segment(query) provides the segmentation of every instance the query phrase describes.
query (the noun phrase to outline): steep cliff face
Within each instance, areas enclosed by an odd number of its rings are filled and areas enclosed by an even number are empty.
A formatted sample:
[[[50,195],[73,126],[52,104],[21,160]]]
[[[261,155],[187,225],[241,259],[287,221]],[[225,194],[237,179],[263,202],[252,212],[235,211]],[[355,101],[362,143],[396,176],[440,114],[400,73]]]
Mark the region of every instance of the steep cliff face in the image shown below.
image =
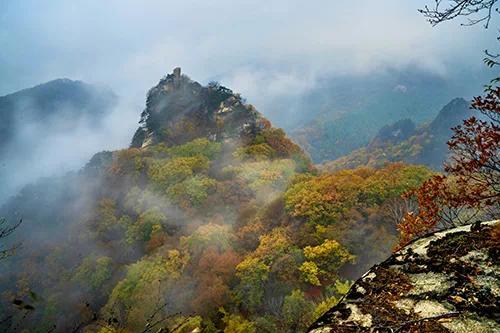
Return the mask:
[[[254,136],[258,126],[263,126],[258,122],[263,119],[257,111],[250,105],[245,103],[240,96],[231,90],[216,83],[212,83],[205,87],[181,74],[180,68],[176,68],[173,73],[168,75],[149,91],[146,103],[146,108],[142,114],[141,126],[136,132],[132,141],[132,147],[142,147],[160,142],[165,142],[171,145],[185,143],[198,137],[207,137],[214,141],[218,141],[234,139],[250,139]]]
[[[500,287],[500,268],[499,264],[500,244],[500,220],[469,225],[435,233],[417,240],[407,246],[382,263],[373,267],[354,284],[341,302],[327,312],[311,326],[309,332],[316,333],[370,332],[444,332],[465,333],[496,332],[500,331],[499,317]]]

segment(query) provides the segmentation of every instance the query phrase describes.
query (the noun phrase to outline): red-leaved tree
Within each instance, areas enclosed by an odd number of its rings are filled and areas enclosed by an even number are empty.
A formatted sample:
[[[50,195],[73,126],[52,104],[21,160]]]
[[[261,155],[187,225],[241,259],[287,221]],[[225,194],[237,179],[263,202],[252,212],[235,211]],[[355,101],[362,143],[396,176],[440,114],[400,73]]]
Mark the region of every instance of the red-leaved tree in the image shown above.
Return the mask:
[[[478,111],[480,115],[464,120],[462,124],[452,129],[454,133],[448,143],[451,155],[444,167],[446,174],[434,176],[423,184],[420,188],[404,195],[406,200],[416,200],[418,208],[405,214],[398,226],[400,233],[399,248],[409,243],[412,239],[439,228],[444,228],[466,223],[477,217],[496,218],[500,215],[500,115],[500,78],[496,77],[486,88],[484,96],[475,97],[471,104],[471,108]],[[465,25],[474,25],[483,21],[486,30],[494,14],[500,14],[497,0],[436,0],[433,6],[426,6],[419,11],[434,25],[460,17],[466,17],[468,21]],[[484,63],[489,67],[499,66],[500,54],[495,54],[485,51]]]
[[[453,135],[448,144],[451,154],[449,161],[445,165],[446,175],[437,175],[428,180],[417,190],[404,194],[408,198],[413,197],[418,202],[418,210],[407,213],[398,225],[400,233],[400,247],[405,245],[413,239],[436,229],[449,227],[471,222],[478,214],[490,218],[497,218],[500,213],[500,87],[487,88],[485,96],[476,97],[473,101],[471,107],[480,112],[482,118],[472,117],[463,121],[462,125],[453,128]]]

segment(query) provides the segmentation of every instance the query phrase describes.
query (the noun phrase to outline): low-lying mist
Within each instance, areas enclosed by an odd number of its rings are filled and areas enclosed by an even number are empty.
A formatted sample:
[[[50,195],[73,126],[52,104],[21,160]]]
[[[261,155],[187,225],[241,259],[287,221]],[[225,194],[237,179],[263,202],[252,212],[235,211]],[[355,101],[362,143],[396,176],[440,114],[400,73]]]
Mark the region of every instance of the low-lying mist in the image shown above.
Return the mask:
[[[69,171],[77,170],[83,167],[95,153],[104,150],[110,150],[128,146],[132,134],[139,118],[137,109],[131,103],[118,97],[108,89],[90,86],[80,82],[65,80],[53,82],[0,98],[3,115],[2,133],[3,141],[0,145],[0,184],[0,204],[15,194],[24,186],[42,177],[59,176]],[[78,95],[84,90],[84,97]]]

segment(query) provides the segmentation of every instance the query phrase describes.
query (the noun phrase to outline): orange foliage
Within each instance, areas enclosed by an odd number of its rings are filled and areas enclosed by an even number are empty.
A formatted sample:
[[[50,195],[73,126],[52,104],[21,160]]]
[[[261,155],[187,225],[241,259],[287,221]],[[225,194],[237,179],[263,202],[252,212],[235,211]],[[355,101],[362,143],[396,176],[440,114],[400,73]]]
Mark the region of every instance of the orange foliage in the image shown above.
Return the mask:
[[[113,162],[110,168],[111,172],[116,175],[123,175],[129,172],[133,172],[138,169],[141,165],[139,159],[141,155],[141,150],[138,148],[130,148],[128,149],[124,149],[116,152],[113,157]]]
[[[263,131],[262,134],[264,136],[266,143],[274,149],[279,157],[288,157],[294,154],[300,153],[301,151],[299,147],[288,138],[286,137],[285,132],[281,129],[274,128],[270,128]]]
[[[151,252],[165,244],[167,241],[167,237],[165,233],[161,232],[156,232],[151,235],[151,236],[150,240],[146,243],[145,248],[146,252]]]
[[[235,269],[240,260],[239,256],[232,250],[228,250],[220,252],[215,248],[211,247],[204,250],[199,260],[197,265],[194,269],[193,276],[199,277],[195,293],[196,297],[192,300],[191,305],[194,311],[198,313],[205,314],[224,305],[228,302],[230,295],[230,289],[228,286],[235,273]]]
[[[238,240],[239,245],[243,247],[244,249],[249,250],[253,250],[258,246],[259,242],[259,238],[264,232],[264,226],[260,220],[257,220],[243,226],[236,232],[236,236]]]

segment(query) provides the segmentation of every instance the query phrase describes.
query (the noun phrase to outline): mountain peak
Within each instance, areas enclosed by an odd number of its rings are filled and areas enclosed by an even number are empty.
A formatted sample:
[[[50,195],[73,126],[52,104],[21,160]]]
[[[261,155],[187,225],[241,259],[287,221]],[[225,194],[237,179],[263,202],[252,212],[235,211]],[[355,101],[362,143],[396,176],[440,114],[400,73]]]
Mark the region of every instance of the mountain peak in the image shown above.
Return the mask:
[[[392,124],[384,126],[381,128],[375,137],[368,146],[369,149],[375,149],[373,148],[383,147],[388,144],[396,144],[402,142],[410,137],[415,134],[416,130],[416,125],[412,120],[408,119],[402,119]]]
[[[141,125],[134,135],[131,147],[142,147],[160,142],[164,142],[169,145],[184,143],[199,137],[205,137],[215,141],[234,139],[243,139],[255,132],[256,127],[261,126],[260,122],[265,122],[264,118],[256,111],[252,105],[246,104],[240,95],[214,81],[204,86],[181,73],[181,67],[176,67],[173,72],[161,79],[157,85],[150,89],[147,95],[146,107],[141,116]]]
[[[430,125],[430,129],[436,131],[442,130],[443,131],[449,131],[450,128],[459,124],[465,119],[469,117],[471,113],[470,108],[470,103],[462,98],[455,98],[452,100],[441,109],[437,116]]]
[[[80,162],[88,158],[88,148],[93,147],[98,150],[101,144],[97,139],[85,144],[85,148],[74,149],[66,142],[73,142],[85,129],[85,133],[97,133],[98,129],[117,104],[118,98],[113,91],[107,88],[65,78],[57,79],[15,92],[5,96],[0,96],[0,161],[1,159],[0,176],[2,187],[0,191],[0,201],[4,200],[22,186],[42,176],[58,172],[63,168],[76,168]]]
[[[175,67],[177,68],[174,68],[173,72],[174,76],[176,79],[180,79],[181,75],[181,68],[179,67]]]
[[[472,115],[469,102],[462,98],[455,98],[444,106],[432,122],[418,127],[410,119],[404,119],[381,128],[378,133],[366,147],[356,150],[347,155],[336,160],[325,164],[326,169],[331,170],[356,167],[362,164],[373,166],[379,166],[389,161],[394,162],[403,161],[409,163],[423,164],[440,170],[448,153],[447,142],[452,134],[452,128],[461,124],[463,120]]]

